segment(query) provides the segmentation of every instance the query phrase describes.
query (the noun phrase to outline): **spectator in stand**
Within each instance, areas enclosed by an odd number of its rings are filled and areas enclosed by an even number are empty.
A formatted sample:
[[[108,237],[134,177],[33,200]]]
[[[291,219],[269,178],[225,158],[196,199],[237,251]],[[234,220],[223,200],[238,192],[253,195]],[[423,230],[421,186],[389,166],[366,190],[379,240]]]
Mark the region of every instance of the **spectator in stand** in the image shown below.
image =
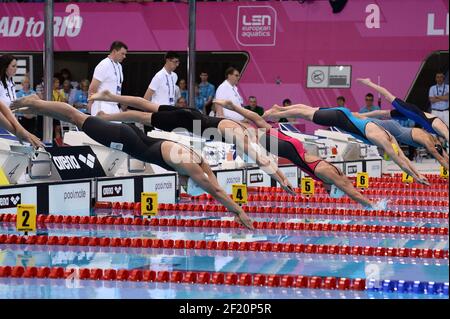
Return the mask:
[[[88,92],[90,84],[89,80],[87,79],[83,79],[80,83],[80,89],[75,91],[76,92],[73,97],[73,103],[69,103],[81,111],[86,112],[87,112],[88,96]]]
[[[180,96],[177,100],[176,104],[175,106],[179,108],[185,108],[187,107],[187,103],[186,99],[182,96]]]
[[[62,88],[60,91],[60,94],[64,97],[64,101],[66,104],[69,100],[71,94],[72,88],[70,80],[65,79],[63,83]]]
[[[260,106],[258,106],[257,100],[255,96],[250,96],[248,101],[249,103],[245,108],[254,112],[261,116],[264,114],[264,108]]]
[[[16,114],[19,122],[25,129],[34,134],[35,134],[36,130],[36,116],[31,114]],[[17,92],[15,97],[20,98],[31,95],[36,94],[36,91],[31,88],[30,81],[30,80],[27,74],[22,81],[21,86],[22,84],[22,89],[18,91]]]
[[[70,83],[71,88],[77,88],[79,85],[80,84],[76,81],[72,80],[72,76],[70,71],[66,68],[62,68],[64,69],[61,69],[59,79],[60,79],[60,83],[63,83],[64,85],[64,81],[68,80]]]
[[[374,96],[372,93],[368,93],[365,97],[365,106],[361,107],[359,113],[365,113],[373,111],[380,110],[380,107],[375,105],[374,104]]]
[[[36,91],[31,88],[30,84],[30,80],[28,76],[25,76],[21,84],[22,85],[22,89],[17,92],[16,95],[17,98],[22,98],[22,97],[31,95],[36,94]]]
[[[206,100],[200,93],[199,84],[195,84],[194,88],[195,96],[195,106],[200,112],[204,113],[206,112],[205,108]]]
[[[214,97],[215,93],[215,89],[214,85],[208,82],[208,73],[204,71],[203,70],[200,74],[200,79],[201,81],[199,85],[200,95],[202,97],[205,99],[205,104],[203,108],[201,109],[205,110],[211,108],[212,101]]]
[[[180,96],[184,98],[187,102],[189,99],[188,94],[187,83],[185,79],[180,79],[178,84],[179,88],[179,92]]]
[[[64,95],[61,92],[60,87],[60,83],[59,78],[55,76],[53,80],[52,101],[63,102],[65,101]],[[54,143],[59,146],[62,146],[61,126],[59,120],[53,119],[54,140]]]
[[[341,96],[338,96],[337,99],[337,106],[340,107],[346,107],[345,104],[346,100],[345,97]]]

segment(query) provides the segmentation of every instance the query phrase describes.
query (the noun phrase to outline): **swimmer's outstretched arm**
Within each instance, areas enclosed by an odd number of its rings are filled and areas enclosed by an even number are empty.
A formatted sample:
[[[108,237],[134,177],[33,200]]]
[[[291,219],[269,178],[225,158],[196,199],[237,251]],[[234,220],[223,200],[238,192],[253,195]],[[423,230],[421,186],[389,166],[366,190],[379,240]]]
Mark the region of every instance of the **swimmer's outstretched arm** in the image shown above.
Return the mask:
[[[16,118],[11,111],[5,104],[0,101],[0,126],[15,135],[20,139],[28,142],[37,148],[44,146],[42,142],[36,136],[29,132],[18,122]]]
[[[445,150],[442,146],[438,138],[435,137],[424,130],[419,128],[412,128],[412,137],[415,142],[421,145],[427,149],[427,150],[442,166],[448,170],[449,168],[449,160],[448,155]]]
[[[376,84],[371,81],[370,78],[358,78],[357,81],[358,82],[368,86],[373,89],[377,92],[381,94],[389,103],[392,103],[395,99],[396,97],[390,92],[387,89]]]
[[[147,112],[153,113],[158,111],[159,105],[151,102],[141,97],[116,95],[106,90],[105,91],[99,92],[91,95],[88,100],[91,101],[101,101],[114,102],[129,106],[134,107]]]
[[[260,115],[254,112],[238,106],[234,104],[229,100],[216,99],[212,102],[230,110],[234,111],[238,113],[247,119],[251,121],[259,128],[264,128],[269,129],[273,127],[265,121]]]
[[[108,121],[134,122],[140,123],[146,125],[151,125],[151,118],[152,114],[151,113],[129,110],[127,110],[127,111],[119,113],[111,114],[107,114],[102,111],[98,112],[96,116]]]

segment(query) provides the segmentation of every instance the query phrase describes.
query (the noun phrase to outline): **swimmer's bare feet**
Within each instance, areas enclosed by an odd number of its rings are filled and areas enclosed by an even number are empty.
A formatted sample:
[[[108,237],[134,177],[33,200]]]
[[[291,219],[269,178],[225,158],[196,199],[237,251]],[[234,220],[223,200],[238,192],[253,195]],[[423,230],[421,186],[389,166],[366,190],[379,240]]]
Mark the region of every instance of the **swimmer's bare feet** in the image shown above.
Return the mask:
[[[267,120],[269,120],[273,119],[272,116],[273,115],[284,109],[280,106],[276,104],[272,106],[273,107],[265,111],[262,117]]]
[[[34,104],[32,102],[36,100],[40,100],[40,98],[35,94],[34,94],[24,97],[23,97],[14,101],[10,104],[10,109],[12,110],[16,110],[16,109],[28,107],[33,106],[32,104]]]
[[[357,78],[356,81],[358,82],[366,85],[371,83],[371,79],[369,78]]]
[[[95,93],[89,96],[88,101],[111,101],[112,95],[110,91],[106,90],[103,90],[105,91]]]

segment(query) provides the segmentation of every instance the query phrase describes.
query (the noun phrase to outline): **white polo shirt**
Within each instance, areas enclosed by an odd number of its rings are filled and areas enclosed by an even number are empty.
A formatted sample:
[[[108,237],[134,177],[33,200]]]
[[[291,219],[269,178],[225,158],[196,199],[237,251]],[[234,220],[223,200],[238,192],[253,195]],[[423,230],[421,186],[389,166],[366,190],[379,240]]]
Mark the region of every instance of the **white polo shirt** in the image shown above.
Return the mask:
[[[3,83],[0,83],[0,101],[4,103],[5,105],[9,107],[12,101],[16,100],[16,96],[15,85],[14,81],[12,79],[6,82],[7,85],[6,88],[3,85]]]
[[[161,105],[170,105],[174,106],[176,102],[176,85],[178,78],[177,74],[174,72],[168,73],[164,66],[153,78],[150,83],[149,88],[154,91],[154,94],[152,95],[151,102]]]
[[[226,79],[217,89],[215,97],[217,99],[223,99],[230,100],[236,105],[242,107],[243,100],[238,91],[237,86],[232,86]],[[224,117],[236,121],[240,121],[245,120],[243,116],[233,111],[223,108]]]
[[[431,87],[430,88],[429,93],[429,97],[444,96],[448,94],[449,92],[449,85],[445,84],[441,84],[443,85],[435,85]],[[447,101],[438,101],[440,102],[431,103],[431,106],[432,110],[441,111],[450,109],[449,108],[449,102]]]
[[[94,78],[101,82],[98,91],[99,92],[106,90],[110,91],[111,93],[121,95],[121,90],[124,77],[121,64],[113,61],[113,60],[107,57],[100,62],[96,67],[94,71],[93,78]],[[96,101],[92,104],[91,113],[92,115],[96,115],[100,110],[108,114],[113,114],[121,112],[119,110],[118,103],[112,102]]]

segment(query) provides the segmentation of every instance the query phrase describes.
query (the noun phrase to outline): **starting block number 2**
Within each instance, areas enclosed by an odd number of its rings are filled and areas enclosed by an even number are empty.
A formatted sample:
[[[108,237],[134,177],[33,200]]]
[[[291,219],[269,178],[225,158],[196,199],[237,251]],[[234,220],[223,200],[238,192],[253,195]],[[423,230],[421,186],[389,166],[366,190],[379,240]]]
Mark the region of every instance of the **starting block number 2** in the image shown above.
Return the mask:
[[[30,232],[32,232],[36,231],[36,205],[20,204],[18,205],[17,206],[17,210],[16,227],[17,231]]]
[[[155,216],[158,212],[158,194],[156,193],[147,193],[143,192],[142,194],[141,192],[141,215],[144,216]]]

